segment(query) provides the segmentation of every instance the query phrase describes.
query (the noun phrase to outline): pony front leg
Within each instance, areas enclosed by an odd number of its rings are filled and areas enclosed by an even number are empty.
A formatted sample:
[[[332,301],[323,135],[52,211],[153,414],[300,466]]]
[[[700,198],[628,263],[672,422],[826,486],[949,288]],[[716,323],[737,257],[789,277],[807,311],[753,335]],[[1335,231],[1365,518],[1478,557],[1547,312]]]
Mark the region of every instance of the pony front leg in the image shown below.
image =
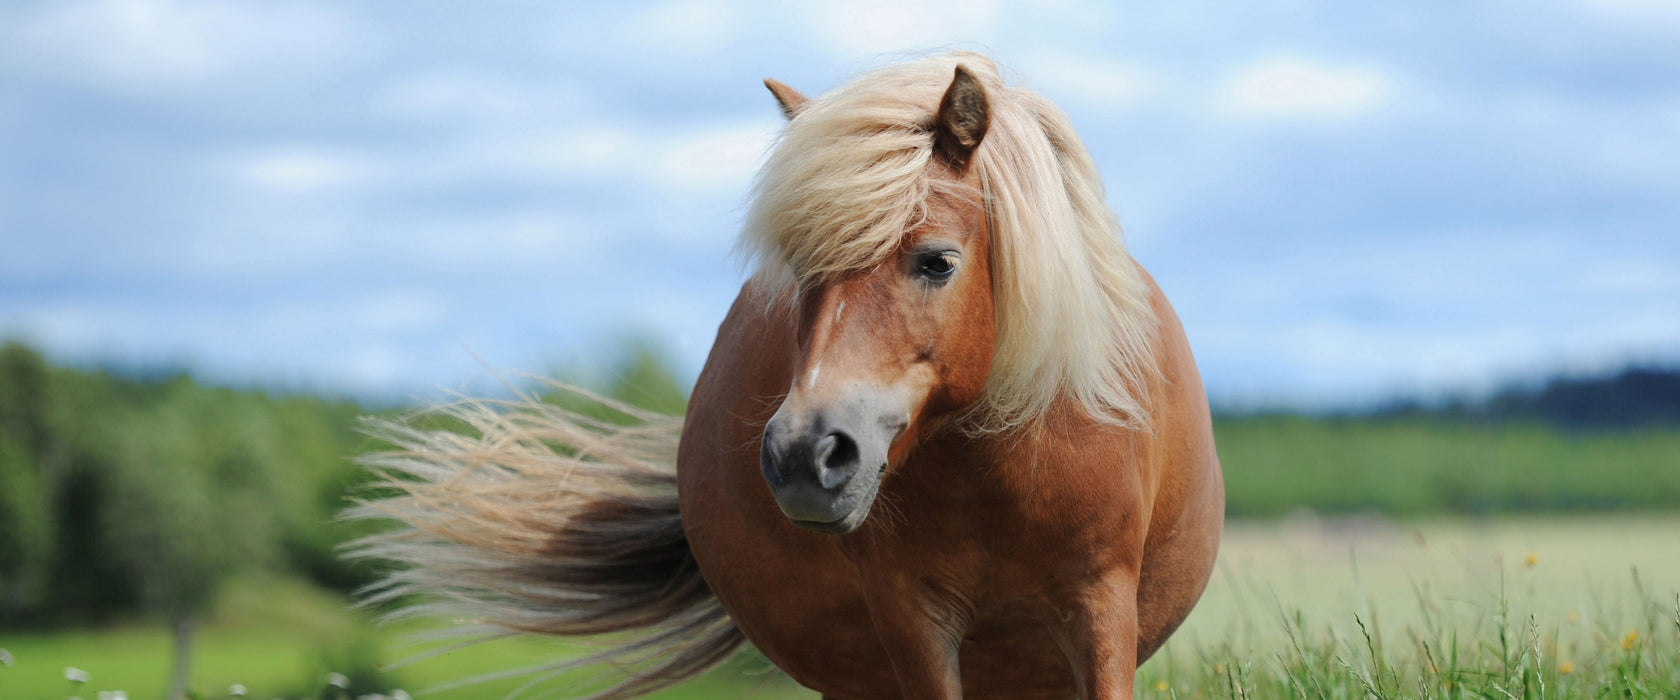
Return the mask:
[[[1075,670],[1082,700],[1128,700],[1132,699],[1137,662],[1137,574],[1132,572],[1116,572],[1080,593],[1077,601],[1065,615],[1064,642],[1071,668]]]
[[[960,644],[971,614],[963,607],[903,580],[877,582],[866,587],[866,599],[872,623],[893,667],[903,700],[960,700],[962,693],[958,654]]]

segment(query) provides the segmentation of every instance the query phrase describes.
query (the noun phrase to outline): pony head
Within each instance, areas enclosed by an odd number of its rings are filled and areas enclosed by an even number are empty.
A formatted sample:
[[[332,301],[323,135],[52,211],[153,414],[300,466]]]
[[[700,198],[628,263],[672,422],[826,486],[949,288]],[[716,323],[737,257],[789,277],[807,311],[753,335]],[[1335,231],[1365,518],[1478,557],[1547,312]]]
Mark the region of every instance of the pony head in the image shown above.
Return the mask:
[[[955,53],[884,68],[812,101],[776,81],[765,81],[790,120],[761,173],[742,243],[757,257],[756,279],[772,305],[786,305],[795,320],[797,355],[788,394],[764,430],[760,467],[784,514],[797,525],[829,533],[847,533],[865,522],[884,477],[901,466],[919,441],[938,430],[1005,431],[1033,422],[1062,404],[1099,421],[1147,430],[1144,404],[1154,323],[1141,273],[1124,250],[1089,157],[1059,110],[1036,93],[1005,86],[992,62],[977,54]]]

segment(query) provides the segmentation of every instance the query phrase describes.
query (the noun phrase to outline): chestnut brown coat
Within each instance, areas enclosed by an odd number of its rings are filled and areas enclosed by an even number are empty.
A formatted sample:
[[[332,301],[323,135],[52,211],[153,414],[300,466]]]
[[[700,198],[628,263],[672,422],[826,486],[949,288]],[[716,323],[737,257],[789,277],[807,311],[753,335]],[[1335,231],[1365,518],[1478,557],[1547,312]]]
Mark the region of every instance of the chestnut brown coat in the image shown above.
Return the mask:
[[[1147,415],[1129,423],[1098,416],[1066,397],[1019,424],[996,430],[969,424],[993,368],[997,328],[985,186],[971,165],[987,131],[987,91],[966,67],[957,67],[930,125],[930,177],[965,186],[932,189],[925,212],[889,251],[860,268],[813,276],[794,292],[758,277],[748,282],[725,320],[693,395],[677,462],[683,524],[705,580],[747,638],[794,679],[833,698],[1130,698],[1135,666],[1151,655],[1190,612],[1211,572],[1223,520],[1223,490],[1204,392],[1182,328],[1158,286],[1140,269],[1153,326],[1144,387]],[[790,459],[808,471],[879,481],[836,509],[781,495],[774,472]],[[808,100],[770,80],[785,113],[797,122]],[[796,439],[778,439],[788,430],[812,433],[802,453]],[[825,438],[854,462],[837,466]],[[879,467],[866,457],[885,453]]]
[[[1130,698],[1135,671],[1186,618],[1210,577],[1223,521],[1223,487],[1203,388],[1181,325],[1160,289],[1123,248],[1089,156],[1058,108],[1028,90],[1006,86],[985,57],[957,52],[882,69],[815,100],[767,80],[789,122],[761,175],[742,240],[758,265],[724,320],[682,422],[556,387],[624,415],[607,421],[566,401],[463,402],[444,408],[451,422],[374,424],[396,448],[365,460],[390,476],[391,494],[357,510],[363,517],[398,520],[401,526],[361,542],[355,553],[399,563],[374,601],[431,596],[426,612],[478,621],[492,630],[570,635],[618,634],[618,646],[538,671],[609,662],[629,675],[594,698],[628,698],[674,684],[724,660],[748,641],[799,682],[835,699]]]

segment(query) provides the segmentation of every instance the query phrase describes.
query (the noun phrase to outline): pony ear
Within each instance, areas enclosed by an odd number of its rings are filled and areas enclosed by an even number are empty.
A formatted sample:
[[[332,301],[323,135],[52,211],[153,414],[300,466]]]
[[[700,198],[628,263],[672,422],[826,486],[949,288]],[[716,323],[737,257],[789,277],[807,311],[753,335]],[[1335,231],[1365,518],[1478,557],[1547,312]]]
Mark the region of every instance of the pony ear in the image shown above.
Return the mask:
[[[767,78],[762,81],[776,99],[785,118],[792,120],[808,101],[806,97],[794,89],[774,79]]]
[[[934,149],[959,173],[966,172],[974,154],[989,128],[990,116],[989,98],[980,81],[962,64],[955,68],[954,77],[942,99],[934,120]]]

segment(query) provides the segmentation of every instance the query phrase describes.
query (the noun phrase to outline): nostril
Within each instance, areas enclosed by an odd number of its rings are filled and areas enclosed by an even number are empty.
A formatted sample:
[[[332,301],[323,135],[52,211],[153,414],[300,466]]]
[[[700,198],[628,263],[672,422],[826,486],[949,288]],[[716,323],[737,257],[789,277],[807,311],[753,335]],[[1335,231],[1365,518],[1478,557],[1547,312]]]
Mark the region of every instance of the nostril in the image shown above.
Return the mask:
[[[858,444],[845,432],[835,431],[823,437],[815,446],[815,462],[819,466],[820,482],[824,488],[834,488],[848,479],[855,470],[859,459]]]
[[[850,436],[843,432],[836,431],[827,436],[835,441],[833,449],[828,456],[826,466],[835,467],[854,464],[859,458],[858,445]]]
[[[837,435],[831,433],[818,441],[813,447],[813,461],[820,468],[825,469],[830,468],[830,459],[836,449],[838,440]]]

